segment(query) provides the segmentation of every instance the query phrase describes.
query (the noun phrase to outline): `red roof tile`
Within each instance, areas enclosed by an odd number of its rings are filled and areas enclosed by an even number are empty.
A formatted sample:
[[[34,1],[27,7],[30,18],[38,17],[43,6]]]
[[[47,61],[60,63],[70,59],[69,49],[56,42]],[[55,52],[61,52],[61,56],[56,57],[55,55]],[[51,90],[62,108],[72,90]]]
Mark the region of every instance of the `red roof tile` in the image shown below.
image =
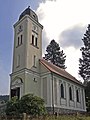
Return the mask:
[[[52,72],[57,74],[61,76],[70,80],[81,85],[83,84],[74,77],[66,71],[63,69],[59,67],[58,67],[55,65],[43,59],[40,59],[40,63],[44,65],[46,68]]]

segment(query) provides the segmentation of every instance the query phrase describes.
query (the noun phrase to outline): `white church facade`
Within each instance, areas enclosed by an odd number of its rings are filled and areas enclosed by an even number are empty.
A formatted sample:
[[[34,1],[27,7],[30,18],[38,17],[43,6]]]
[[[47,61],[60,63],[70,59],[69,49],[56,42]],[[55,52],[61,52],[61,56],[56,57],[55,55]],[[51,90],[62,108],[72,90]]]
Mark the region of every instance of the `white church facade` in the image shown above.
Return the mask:
[[[33,93],[35,95],[39,96],[44,99],[46,108],[47,108],[49,112],[57,112],[61,113],[70,112],[78,112],[76,111],[84,112],[86,111],[85,98],[84,87],[81,82],[80,82],[66,71],[56,66],[49,62],[48,62],[42,58],[42,32],[43,26],[38,22],[38,18],[34,11],[32,11],[29,7],[23,11],[19,17],[19,19],[14,25],[14,41],[13,60],[12,72],[10,76],[11,77],[10,86],[10,97],[17,96],[20,98],[24,95],[29,93]]]

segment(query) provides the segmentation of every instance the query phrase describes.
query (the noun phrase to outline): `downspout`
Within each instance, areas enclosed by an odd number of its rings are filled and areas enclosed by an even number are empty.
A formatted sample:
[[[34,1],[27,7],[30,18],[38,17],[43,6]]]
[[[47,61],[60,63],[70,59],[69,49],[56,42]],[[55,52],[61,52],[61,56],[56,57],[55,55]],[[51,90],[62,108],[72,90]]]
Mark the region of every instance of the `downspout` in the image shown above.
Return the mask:
[[[54,91],[53,84],[54,86],[53,79],[53,73],[51,71],[51,75],[52,85],[52,109],[54,115]]]

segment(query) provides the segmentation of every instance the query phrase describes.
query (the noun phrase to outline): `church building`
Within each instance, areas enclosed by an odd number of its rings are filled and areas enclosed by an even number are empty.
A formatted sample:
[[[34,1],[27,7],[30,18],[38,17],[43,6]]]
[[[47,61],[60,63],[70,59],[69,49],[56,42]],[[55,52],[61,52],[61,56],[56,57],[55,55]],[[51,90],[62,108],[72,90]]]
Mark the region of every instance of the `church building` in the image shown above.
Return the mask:
[[[14,25],[14,41],[13,60],[12,72],[10,75],[11,80],[10,83],[10,97],[17,96],[20,98],[24,95],[29,93],[33,93],[35,95],[40,97],[44,99],[46,108],[50,112],[52,112],[67,113],[80,111],[78,112],[84,112],[86,111],[85,98],[84,87],[81,82],[80,82],[74,77],[63,69],[60,68],[47,61],[42,58],[42,32],[43,26],[39,23],[38,18],[38,17],[35,12],[28,7],[21,13],[18,20]]]

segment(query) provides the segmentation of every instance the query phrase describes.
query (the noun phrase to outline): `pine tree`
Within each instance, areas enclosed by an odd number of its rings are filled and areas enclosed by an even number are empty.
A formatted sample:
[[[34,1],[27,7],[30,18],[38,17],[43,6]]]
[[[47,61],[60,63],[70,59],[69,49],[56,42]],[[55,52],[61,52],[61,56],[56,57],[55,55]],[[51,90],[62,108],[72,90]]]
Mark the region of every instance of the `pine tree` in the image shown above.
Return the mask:
[[[80,50],[82,53],[82,58],[79,59],[79,64],[80,62],[79,67],[79,73],[82,78],[83,78],[84,82],[87,82],[90,78],[90,25],[88,25],[86,32],[84,35],[83,39],[82,40],[84,44],[83,48],[82,46]]]
[[[65,65],[66,56],[65,55],[63,52],[63,49],[61,52],[60,49],[59,44],[54,41],[56,40],[52,40],[48,46],[47,46],[46,50],[47,54],[46,53],[44,59],[51,62],[52,63],[61,68],[65,69],[66,68]]]

